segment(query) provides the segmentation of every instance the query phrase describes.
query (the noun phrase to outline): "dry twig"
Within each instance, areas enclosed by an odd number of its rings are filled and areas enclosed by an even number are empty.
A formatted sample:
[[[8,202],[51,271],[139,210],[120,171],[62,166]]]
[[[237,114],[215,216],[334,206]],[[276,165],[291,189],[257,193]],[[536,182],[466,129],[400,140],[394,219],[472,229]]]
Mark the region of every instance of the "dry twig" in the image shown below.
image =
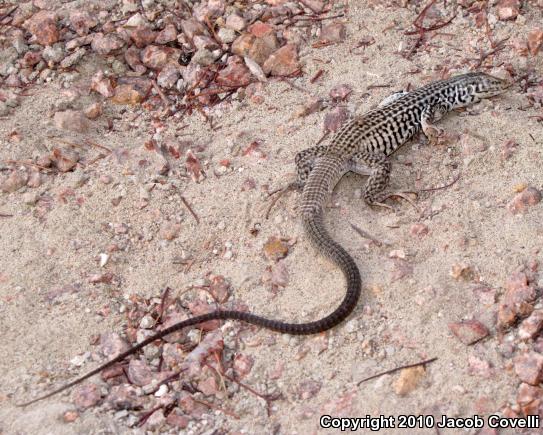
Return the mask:
[[[370,376],[361,380],[357,383],[357,387],[358,386],[363,383],[368,381],[382,376],[388,374],[394,373],[400,370],[404,369],[428,364],[438,359],[439,358],[435,357],[412,364],[400,366],[380,373]]]

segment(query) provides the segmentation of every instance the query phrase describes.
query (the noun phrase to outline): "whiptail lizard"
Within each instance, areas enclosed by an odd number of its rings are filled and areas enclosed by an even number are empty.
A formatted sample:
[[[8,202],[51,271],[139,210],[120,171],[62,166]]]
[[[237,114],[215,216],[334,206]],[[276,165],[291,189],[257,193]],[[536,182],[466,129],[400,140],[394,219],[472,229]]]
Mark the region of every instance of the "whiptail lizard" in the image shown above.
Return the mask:
[[[331,313],[322,319],[307,323],[290,323],[265,318],[248,312],[220,310],[188,319],[169,327],[150,337],[90,372],[51,392],[21,405],[25,406],[58,393],[71,387],[113,365],[158,339],[181,329],[214,319],[230,319],[239,320],[283,333],[300,335],[317,333],[330,329],[344,320],[355,309],[361,290],[361,279],[359,270],[352,257],[336,242],[331,238],[323,224],[323,207],[336,184],[345,173],[351,171],[369,176],[362,196],[369,205],[383,205],[383,201],[392,195],[384,192],[389,180],[391,166],[388,157],[421,130],[433,142],[442,131],[432,124],[450,111],[502,93],[509,86],[505,81],[483,73],[469,73],[429,84],[411,92],[394,94],[381,103],[376,109],[354,118],[343,125],[332,139],[330,145],[313,147],[299,153],[296,157],[298,180],[293,184],[302,189],[300,212],[304,230],[316,250],[328,258],[340,268],[345,277],[347,285],[346,293],[340,305]]]

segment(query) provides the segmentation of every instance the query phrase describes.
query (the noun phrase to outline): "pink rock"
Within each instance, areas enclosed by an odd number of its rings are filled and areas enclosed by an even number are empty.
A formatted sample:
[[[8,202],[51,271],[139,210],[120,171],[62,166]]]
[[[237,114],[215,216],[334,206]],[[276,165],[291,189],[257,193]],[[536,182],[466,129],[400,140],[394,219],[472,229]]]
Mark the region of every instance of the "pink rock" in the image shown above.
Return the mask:
[[[300,0],[301,3],[307,7],[313,12],[317,14],[322,12],[324,8],[324,2],[321,0]]]
[[[190,421],[188,417],[184,415],[182,415],[174,410],[166,417],[166,422],[171,426],[173,426],[180,429],[185,429],[188,425]]]
[[[346,32],[345,25],[341,23],[331,23],[322,27],[322,29],[319,37],[319,41],[329,43],[338,43],[343,41],[346,36]]]
[[[203,35],[208,33],[204,25],[197,21],[193,19],[186,20],[181,20],[180,25],[182,31],[189,40],[193,39],[195,35]]]
[[[118,386],[113,386],[109,394],[106,399],[106,402],[114,409],[121,410],[132,409],[136,409],[141,408],[143,402],[142,398],[138,397],[137,392],[135,387],[128,385],[122,385]]]
[[[543,327],[543,310],[535,310],[529,317],[522,321],[518,330],[519,338],[525,340],[533,338],[540,332]]]
[[[70,51],[82,46],[91,44],[94,37],[94,35],[90,34],[91,35],[86,35],[81,37],[75,38],[71,40],[66,43],[66,49]]]
[[[264,72],[273,76],[287,76],[293,74],[298,71],[300,67],[298,62],[297,47],[291,44],[287,44],[280,48],[270,55],[264,64],[263,67]]]
[[[122,48],[125,44],[125,42],[114,34],[109,34],[105,35],[100,32],[95,34],[92,40],[91,47],[96,53],[103,55],[107,55],[116,50]]]
[[[329,94],[330,98],[334,101],[338,102],[342,101],[346,101],[348,97],[352,92],[352,88],[348,85],[346,84],[343,84],[335,86],[330,90]]]
[[[187,171],[190,175],[193,181],[197,182],[197,183],[201,182],[205,178],[205,174],[201,166],[199,159],[194,154],[191,150],[187,150],[186,155],[186,160],[185,164]]]
[[[311,379],[303,380],[298,387],[297,396],[302,400],[307,400],[317,395],[321,388],[322,384],[320,381],[316,381]]]
[[[248,31],[256,37],[258,38],[262,38],[270,36],[272,33],[275,37],[275,32],[274,27],[267,23],[264,23],[260,21],[256,21],[256,22],[252,24],[248,27]]]
[[[21,62],[24,67],[30,67],[35,65],[40,62],[42,58],[40,52],[30,51],[29,51],[25,53]]]
[[[176,84],[181,74],[179,66],[172,63],[168,63],[160,72],[157,77],[157,84],[161,87],[167,89],[173,88]]]
[[[124,56],[125,60],[132,70],[141,75],[147,71],[147,68],[142,64],[141,59],[140,50],[133,46],[130,46],[125,52]]]
[[[520,0],[500,0],[497,7],[498,16],[500,20],[511,20],[516,19],[520,12]]]
[[[50,157],[56,168],[61,172],[67,172],[73,169],[76,165],[79,160],[79,154],[75,150],[68,148],[53,148],[52,152]]]
[[[532,351],[518,356],[515,358],[514,367],[515,372],[522,381],[532,385],[538,385],[543,378],[543,355]]]
[[[140,386],[144,386],[150,383],[152,379],[153,374],[149,366],[145,362],[136,359],[132,359],[129,363],[128,370],[128,377],[131,383]]]
[[[55,113],[54,118],[54,123],[56,128],[82,133],[88,131],[90,125],[88,120],[81,112],[72,110],[68,110],[64,111],[60,111]]]
[[[226,18],[225,27],[240,32],[246,27],[246,23],[244,19],[240,16],[236,14],[231,14]]]
[[[207,396],[214,395],[218,392],[218,387],[217,382],[214,376],[208,376],[208,377],[198,383],[198,390],[200,390],[203,394]]]
[[[141,53],[141,60],[144,65],[148,67],[153,69],[158,70],[162,69],[170,60],[174,59],[178,59],[181,53],[181,50],[172,47],[151,45],[145,48]]]
[[[88,12],[84,11],[73,11],[70,15],[70,23],[72,27],[80,37],[88,34],[90,29],[96,26],[98,22],[95,18],[91,16]]]
[[[228,281],[221,275],[213,275],[210,277],[211,281],[209,289],[210,293],[213,295],[214,299],[218,301],[219,303],[223,303],[227,301],[230,295],[230,285]]]
[[[324,122],[324,131],[328,131],[333,132],[337,131],[345,122],[349,118],[349,113],[346,108],[341,106],[337,106],[331,111],[325,115]]]
[[[73,395],[73,399],[76,406],[81,409],[85,409],[95,405],[100,401],[101,396],[97,385],[92,383],[87,383],[89,384],[84,384],[77,387],[76,388]]]
[[[104,357],[110,359],[115,357],[129,348],[129,344],[116,333],[105,333],[100,336],[100,350]]]
[[[103,112],[103,108],[101,104],[99,103],[93,103],[85,108],[83,112],[85,116],[89,119],[93,120],[98,118]]]
[[[274,32],[271,32],[262,37],[257,37],[251,33],[244,33],[241,35],[233,42],[231,47],[232,53],[236,54],[242,57],[246,56],[250,58],[260,65],[263,66],[266,60],[276,51],[279,46],[279,43]]]
[[[195,35],[193,39],[193,42],[197,50],[198,49],[207,49],[211,51],[216,49],[219,48],[219,44],[213,39],[210,36],[206,35]]]
[[[167,24],[164,29],[159,32],[154,42],[157,44],[167,44],[167,43],[175,41],[177,37],[177,30],[174,24]]]
[[[242,59],[237,56],[231,56],[228,60],[226,67],[220,71],[215,81],[220,85],[233,86],[244,86],[248,85],[251,81],[251,74],[249,70],[245,65]]]
[[[410,230],[410,234],[412,235],[421,237],[427,235],[429,231],[428,226],[422,223],[416,223],[411,226]]]
[[[130,30],[129,33],[130,39],[133,41],[137,48],[143,48],[153,43],[157,37],[157,33],[152,30],[149,26],[143,25],[144,26],[139,26]]]
[[[536,292],[533,286],[529,286],[526,274],[522,272],[516,272],[507,280],[506,287],[506,291],[498,310],[498,324],[501,328],[510,326],[520,317],[524,317],[530,314],[533,310],[533,302],[536,296]]]
[[[531,55],[536,56],[540,49],[543,43],[543,29],[535,29],[528,33],[527,41],[527,45]]]
[[[254,364],[254,359],[250,356],[241,354],[237,354],[234,358],[233,368],[237,375],[240,380],[247,376],[250,372]]]
[[[537,204],[541,201],[542,197],[541,192],[537,189],[533,187],[528,187],[521,192],[516,195],[507,206],[507,208],[511,213],[516,214],[523,213],[527,211],[528,206],[532,206]]]
[[[42,178],[40,171],[35,170],[31,172],[30,172],[27,184],[28,187],[35,188],[40,187],[43,181]]]
[[[114,90],[112,80],[108,77],[105,76],[103,71],[99,70],[93,77],[92,76],[90,89],[96,92],[107,98],[114,96]]]
[[[35,14],[28,20],[24,24],[25,28],[35,37],[37,42],[42,45],[51,45],[57,42],[60,36],[57,26],[57,17],[55,13],[47,10],[41,10]]]
[[[493,371],[488,361],[484,360],[473,355],[469,355],[468,360],[468,373],[471,375],[477,375],[487,379],[491,377],[493,373]]]
[[[484,286],[480,286],[473,289],[473,292],[481,304],[489,306],[494,304],[496,300],[496,290],[489,287]]]
[[[448,326],[455,336],[463,343],[467,345],[470,345],[478,341],[487,336],[489,332],[485,325],[480,322],[476,320],[466,320],[468,321],[453,322],[449,323]]]
[[[28,176],[25,172],[13,170],[11,174],[4,179],[0,181],[0,190],[7,193],[11,193],[16,191],[20,189],[26,185],[28,180]]]

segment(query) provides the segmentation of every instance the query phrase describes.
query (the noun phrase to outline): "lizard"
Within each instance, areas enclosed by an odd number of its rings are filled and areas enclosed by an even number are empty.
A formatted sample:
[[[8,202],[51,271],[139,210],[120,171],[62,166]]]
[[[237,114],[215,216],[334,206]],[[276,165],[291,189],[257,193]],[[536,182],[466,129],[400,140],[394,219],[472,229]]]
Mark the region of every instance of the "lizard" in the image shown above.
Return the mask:
[[[332,328],[347,318],[357,305],[361,291],[361,277],[359,269],[351,255],[329,235],[323,221],[324,206],[335,186],[345,173],[352,172],[369,176],[364,188],[363,199],[368,205],[389,207],[384,202],[388,197],[401,195],[401,193],[385,193],[391,170],[390,155],[421,131],[434,143],[443,131],[434,125],[448,112],[503,93],[510,85],[506,81],[481,72],[473,72],[430,83],[410,92],[400,92],[387,97],[377,108],[349,120],[334,134],[329,145],[312,147],[298,153],[295,157],[297,180],[290,185],[302,190],[299,212],[305,234],[316,250],[337,265],[345,277],[346,291],[342,301],[336,309],[321,319],[306,323],[291,323],[267,318],[248,312],[229,310],[218,310],[181,321],[149,337],[93,370],[50,392],[20,405],[26,406],[61,392],[108,368],[151,343],[173,332],[214,319],[229,319],[242,321],[278,332],[296,335],[316,334]]]

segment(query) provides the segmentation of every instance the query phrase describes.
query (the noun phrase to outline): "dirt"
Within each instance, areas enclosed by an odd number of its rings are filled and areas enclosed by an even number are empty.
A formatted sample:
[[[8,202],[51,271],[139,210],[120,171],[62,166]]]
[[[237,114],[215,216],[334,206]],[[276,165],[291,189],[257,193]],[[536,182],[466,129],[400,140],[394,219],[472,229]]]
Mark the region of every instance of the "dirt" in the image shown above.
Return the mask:
[[[76,144],[84,162],[74,172],[45,174],[43,185],[0,195],[0,264],[0,373],[0,434],[141,433],[178,433],[180,429],[129,426],[125,417],[103,406],[78,411],[74,422],[64,422],[65,412],[76,409],[68,392],[22,409],[14,405],[71,379],[98,364],[94,336],[113,331],[122,335],[126,317],[120,311],[130,294],[157,298],[167,286],[180,298],[193,298],[183,291],[210,273],[223,275],[232,284],[232,299],[267,317],[300,322],[321,318],[340,302],[345,288],[342,275],[307,244],[296,216],[297,194],[289,194],[276,203],[267,221],[264,216],[270,200],[267,192],[294,178],[294,155],[320,141],[325,111],[295,118],[296,108],[311,96],[326,96],[335,85],[348,84],[354,89],[347,104],[361,114],[395,91],[421,85],[438,78],[441,70],[466,71],[465,59],[477,58],[469,43],[485,38],[462,13],[408,60],[396,52],[407,41],[403,32],[422,9],[352,2],[345,18],[347,37],[343,43],[319,48],[304,47],[300,55],[305,75],[289,81],[271,80],[262,89],[262,101],[247,99],[215,108],[212,125],[199,114],[161,119],[140,106],[120,106],[105,102],[103,113],[85,134],[56,129],[52,117],[69,98],[57,79],[30,89],[14,110],[0,121],[0,159],[23,160],[46,154],[65,141]],[[389,202],[397,210],[371,209],[359,198],[364,179],[351,173],[339,182],[325,215],[332,236],[355,257],[363,278],[362,299],[348,321],[323,335],[297,338],[243,326],[243,339],[226,344],[228,353],[252,358],[254,365],[242,382],[261,393],[281,392],[268,415],[265,402],[244,388],[219,400],[207,397],[218,408],[199,418],[193,417],[183,433],[328,433],[318,425],[320,416],[398,416],[402,414],[460,417],[492,414],[515,404],[519,380],[512,369],[514,357],[529,346],[516,338],[516,329],[498,332],[496,316],[507,278],[525,265],[542,262],[540,202],[515,215],[506,208],[520,183],[542,190],[543,129],[536,117],[542,113],[517,85],[501,96],[447,116],[439,124],[447,131],[482,141],[484,150],[463,152],[457,138],[433,147],[420,135],[394,155],[390,190],[423,189],[449,183],[459,173],[459,180],[447,188],[420,193],[415,208],[405,202]],[[198,183],[184,174],[184,158],[170,158],[171,172],[157,176],[161,160],[144,146],[159,122],[162,141],[175,144],[186,140],[202,162],[207,178]],[[263,255],[263,244],[273,235],[296,240],[284,261],[289,278],[287,286],[273,289],[262,277],[270,263]],[[493,31],[494,40],[523,38],[537,24],[541,11],[535,2],[526,2],[522,21],[499,21]],[[481,66],[484,71],[504,73],[504,62],[520,70],[543,68],[543,53],[527,57],[517,55],[509,45]],[[398,394],[398,371],[357,385],[364,377],[434,357],[438,358],[417,371],[415,385],[404,395]],[[490,329],[489,336],[470,346],[463,343],[449,330],[449,323],[474,318]],[[88,82],[101,63],[91,55],[83,60],[77,84]],[[180,224],[179,235],[171,241],[160,238],[159,231],[167,222]],[[69,103],[77,111],[102,98],[94,93]],[[491,304],[481,302],[476,289],[484,286],[496,292]],[[518,145],[509,160],[502,157],[502,145],[512,138]],[[91,283],[91,275],[112,272],[112,283]],[[255,140],[266,157],[241,153]],[[349,52],[365,36],[375,37],[375,44]],[[382,243],[362,238],[351,228],[351,222]],[[194,260],[189,267],[175,260],[183,250]],[[453,269],[464,264],[472,273],[455,278]],[[414,224],[425,224],[427,235],[412,234]],[[199,224],[180,200],[180,192],[198,216]],[[230,168],[223,175],[218,170],[222,159],[230,159]],[[91,351],[80,368],[69,361]],[[226,242],[231,242],[232,258],[224,257]],[[141,207],[146,185],[150,195],[147,206]],[[248,177],[254,180],[256,189],[243,188]],[[326,71],[318,81],[309,82],[319,69]],[[99,266],[102,253],[110,255],[106,266]],[[435,429],[416,429],[409,433],[436,433]],[[91,144],[99,144],[117,152],[109,153]],[[228,409],[239,418],[219,411]],[[281,366],[279,377],[270,376]],[[457,428],[439,433],[458,433]]]

